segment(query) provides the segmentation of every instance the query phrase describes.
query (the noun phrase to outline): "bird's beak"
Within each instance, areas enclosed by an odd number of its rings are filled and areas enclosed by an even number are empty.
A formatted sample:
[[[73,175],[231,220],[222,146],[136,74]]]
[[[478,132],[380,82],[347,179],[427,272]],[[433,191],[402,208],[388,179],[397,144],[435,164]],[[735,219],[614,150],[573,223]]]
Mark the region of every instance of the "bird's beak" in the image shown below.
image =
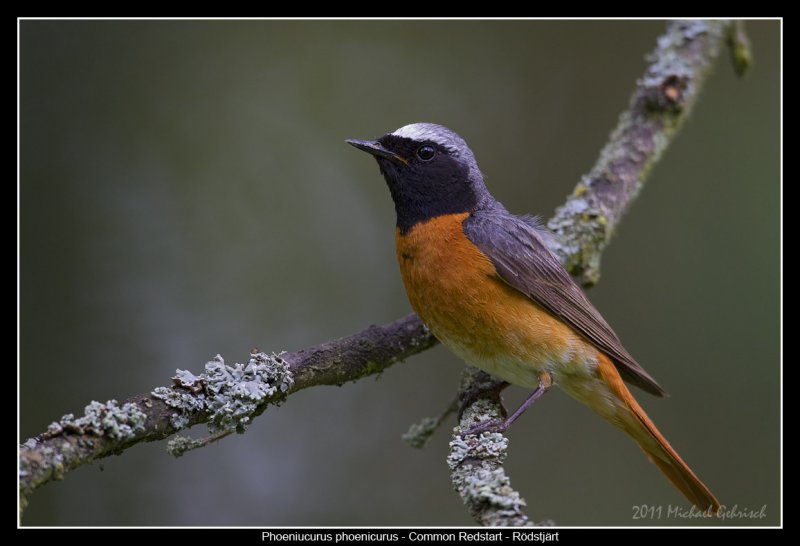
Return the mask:
[[[357,148],[370,154],[376,157],[380,157],[399,162],[407,166],[408,165],[408,161],[387,149],[377,140],[366,140],[348,139],[346,142]]]

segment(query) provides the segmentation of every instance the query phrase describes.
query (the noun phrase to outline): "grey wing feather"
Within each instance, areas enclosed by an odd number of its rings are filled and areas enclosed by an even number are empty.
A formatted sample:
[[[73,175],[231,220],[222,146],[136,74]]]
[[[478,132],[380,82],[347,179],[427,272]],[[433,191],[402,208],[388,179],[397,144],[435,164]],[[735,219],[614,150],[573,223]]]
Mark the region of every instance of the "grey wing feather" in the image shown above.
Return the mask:
[[[526,219],[514,216],[501,208],[493,210],[475,212],[464,221],[463,228],[466,235],[479,249],[491,259],[501,279],[523,293],[571,326],[576,331],[612,359],[623,379],[656,396],[666,396],[666,392],[655,381],[633,358],[625,349],[618,337],[544,243],[544,229]]]

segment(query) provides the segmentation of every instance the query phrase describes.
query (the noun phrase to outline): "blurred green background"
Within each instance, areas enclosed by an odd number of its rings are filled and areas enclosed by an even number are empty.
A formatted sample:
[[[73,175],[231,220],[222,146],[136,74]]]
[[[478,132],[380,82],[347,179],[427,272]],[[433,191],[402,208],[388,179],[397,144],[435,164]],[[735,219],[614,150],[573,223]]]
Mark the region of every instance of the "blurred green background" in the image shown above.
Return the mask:
[[[550,215],[597,156],[664,26],[663,22],[387,22],[21,21],[20,124],[21,278],[20,442],[67,412],[79,413],[90,400],[121,399],[166,383],[177,366],[197,371],[218,352],[230,361],[246,359],[251,346],[274,351],[299,349],[409,313],[393,254],[393,206],[374,161],[343,143],[346,138],[372,138],[410,122],[435,121],[453,128],[468,140],[495,196],[514,212]],[[747,23],[757,63],[746,79],[737,80],[725,54],[718,63],[691,118],[657,168],[603,258],[603,279],[590,296],[640,362],[672,395],[667,401],[634,392],[673,445],[726,505],[766,510],[766,519],[725,521],[725,525],[777,524],[780,512],[779,209],[779,23]],[[410,424],[440,411],[454,395],[462,364],[440,346],[361,383],[303,391],[259,417],[248,431],[174,461],[161,443],[137,446],[120,456],[78,470],[36,492],[24,519],[25,525],[443,525],[472,523],[452,488],[444,460],[449,433],[442,431],[420,452],[399,439]],[[684,499],[628,439],[559,391],[549,395],[512,428],[508,471],[535,520],[550,518],[562,525],[696,525],[679,519],[633,520],[633,505],[679,505]],[[511,407],[528,394],[515,387],[506,394]]]

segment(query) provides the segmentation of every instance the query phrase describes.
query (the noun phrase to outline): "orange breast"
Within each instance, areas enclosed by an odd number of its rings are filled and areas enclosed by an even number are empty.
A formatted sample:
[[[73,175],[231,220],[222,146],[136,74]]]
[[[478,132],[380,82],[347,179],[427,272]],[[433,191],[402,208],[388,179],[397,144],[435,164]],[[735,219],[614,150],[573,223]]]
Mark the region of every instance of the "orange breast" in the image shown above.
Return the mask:
[[[468,213],[441,216],[416,225],[406,235],[396,234],[397,255],[405,287],[412,307],[440,341],[469,363],[512,383],[528,387],[538,386],[538,372],[545,370],[558,375],[589,372],[584,368],[597,352],[579,337],[572,329],[551,315],[528,297],[507,284],[498,276],[492,263],[464,234],[462,224]]]

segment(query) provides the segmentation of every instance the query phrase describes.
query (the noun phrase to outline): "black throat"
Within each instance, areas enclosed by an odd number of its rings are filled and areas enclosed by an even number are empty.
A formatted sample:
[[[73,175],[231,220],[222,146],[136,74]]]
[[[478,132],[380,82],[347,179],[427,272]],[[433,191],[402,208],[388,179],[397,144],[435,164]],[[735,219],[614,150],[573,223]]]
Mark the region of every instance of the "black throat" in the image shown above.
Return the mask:
[[[384,158],[377,159],[394,201],[397,218],[397,226],[401,234],[405,234],[418,224],[439,216],[475,211],[479,201],[469,178],[470,174],[468,167],[450,158],[444,158],[435,165],[426,165],[424,169],[411,169]]]

